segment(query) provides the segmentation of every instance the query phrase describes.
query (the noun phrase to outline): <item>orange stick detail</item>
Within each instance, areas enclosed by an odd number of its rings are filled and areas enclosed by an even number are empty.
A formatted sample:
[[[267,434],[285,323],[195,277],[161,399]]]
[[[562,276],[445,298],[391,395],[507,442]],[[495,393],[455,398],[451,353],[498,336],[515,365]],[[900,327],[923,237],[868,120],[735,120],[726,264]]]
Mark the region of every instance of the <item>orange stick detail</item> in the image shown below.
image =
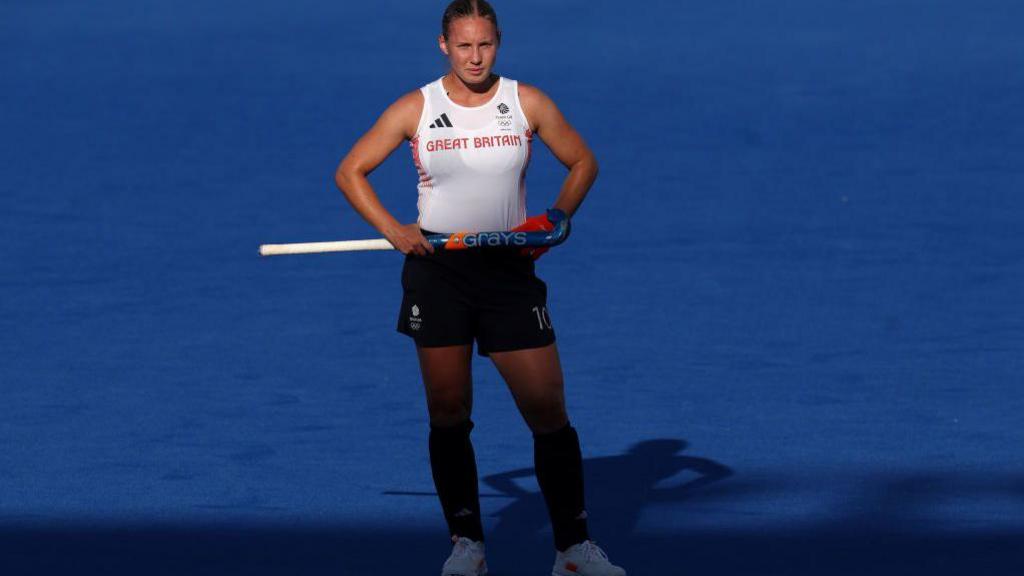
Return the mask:
[[[464,237],[470,232],[458,232],[450,235],[448,240],[445,245],[445,250],[457,250],[466,249],[467,247],[464,242]]]

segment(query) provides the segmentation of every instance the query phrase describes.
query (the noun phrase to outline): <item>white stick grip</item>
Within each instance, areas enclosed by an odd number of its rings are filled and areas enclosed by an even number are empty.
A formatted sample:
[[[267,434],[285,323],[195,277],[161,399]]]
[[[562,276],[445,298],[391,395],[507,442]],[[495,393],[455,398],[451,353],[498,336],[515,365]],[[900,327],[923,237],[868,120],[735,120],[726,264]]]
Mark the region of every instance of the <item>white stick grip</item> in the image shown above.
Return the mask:
[[[333,252],[363,251],[378,250],[391,250],[395,248],[385,239],[379,239],[301,243],[277,244],[265,244],[260,246],[259,250],[260,256],[288,255]]]

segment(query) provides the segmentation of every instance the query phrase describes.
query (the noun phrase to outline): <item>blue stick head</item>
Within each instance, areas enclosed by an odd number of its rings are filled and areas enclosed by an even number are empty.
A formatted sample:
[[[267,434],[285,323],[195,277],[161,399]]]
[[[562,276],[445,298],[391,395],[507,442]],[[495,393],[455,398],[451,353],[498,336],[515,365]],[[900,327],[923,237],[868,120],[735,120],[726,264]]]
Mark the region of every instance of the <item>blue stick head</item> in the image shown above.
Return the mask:
[[[554,230],[547,234],[544,244],[550,246],[555,246],[561,244],[568,238],[571,231],[570,220],[562,209],[551,208],[546,211],[547,218],[554,226]]]
[[[554,208],[548,208],[546,212],[547,219],[553,224],[557,225],[560,221],[569,219],[568,218],[564,211],[560,209]]]

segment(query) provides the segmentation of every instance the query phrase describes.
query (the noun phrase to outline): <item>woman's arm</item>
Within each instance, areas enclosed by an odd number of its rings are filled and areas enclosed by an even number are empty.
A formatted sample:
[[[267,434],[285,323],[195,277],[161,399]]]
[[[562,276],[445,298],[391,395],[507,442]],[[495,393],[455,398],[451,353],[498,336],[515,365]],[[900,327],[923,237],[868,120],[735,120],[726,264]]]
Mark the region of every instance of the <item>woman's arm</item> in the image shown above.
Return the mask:
[[[371,129],[360,138],[341,162],[335,174],[335,182],[358,213],[384,236],[398,250],[405,254],[411,252],[420,255],[433,251],[433,247],[424,238],[417,224],[402,225],[384,208],[366,177],[375,169],[404,141],[414,137],[423,105],[422,95],[418,90],[405,95],[386,109]]]
[[[552,100],[537,88],[520,83],[519,88],[520,101],[532,129],[548,147],[557,159],[568,168],[569,172],[553,207],[563,210],[570,218],[579,207],[595,180],[598,172],[598,167],[596,159],[584,140],[567,121]]]

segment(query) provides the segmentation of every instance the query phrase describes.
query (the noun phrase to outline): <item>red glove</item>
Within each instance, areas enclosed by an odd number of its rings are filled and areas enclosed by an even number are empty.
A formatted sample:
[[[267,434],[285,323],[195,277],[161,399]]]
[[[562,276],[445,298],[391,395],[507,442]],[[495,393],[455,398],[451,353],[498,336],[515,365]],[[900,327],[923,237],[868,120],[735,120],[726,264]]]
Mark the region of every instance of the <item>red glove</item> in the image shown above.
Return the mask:
[[[517,232],[529,232],[540,231],[549,232],[554,229],[554,225],[548,218],[546,214],[529,217],[523,223],[511,230]],[[542,246],[540,247],[526,247],[521,249],[522,256],[528,256],[535,260],[548,251],[549,247]]]

